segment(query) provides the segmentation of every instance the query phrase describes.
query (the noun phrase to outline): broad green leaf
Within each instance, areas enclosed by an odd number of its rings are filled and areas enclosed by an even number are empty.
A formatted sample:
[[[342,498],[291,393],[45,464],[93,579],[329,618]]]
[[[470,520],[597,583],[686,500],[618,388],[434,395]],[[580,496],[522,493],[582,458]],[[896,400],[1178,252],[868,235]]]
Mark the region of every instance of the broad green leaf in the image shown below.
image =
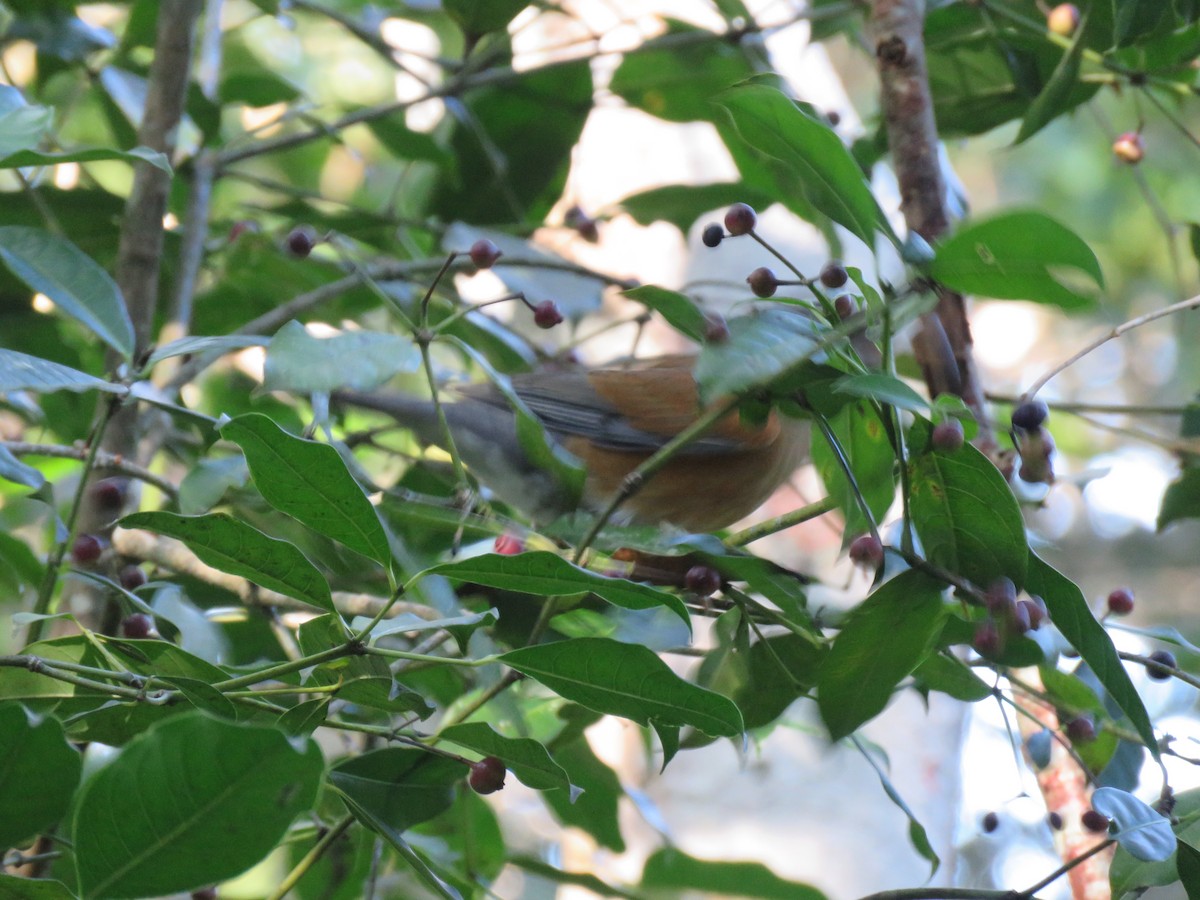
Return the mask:
[[[84,784],[74,816],[73,833],[81,892],[86,896],[116,898],[156,895],[192,890],[240,874],[268,854],[282,838],[294,818],[313,804],[325,763],[314,741],[292,742],[276,729],[235,725],[193,712],[169,718],[133,739],[114,760]]]
[[[280,103],[289,103],[301,97],[301,90],[288,79],[265,67],[258,67],[252,71],[234,72],[223,78],[218,91],[222,105],[243,104],[253,107],[262,107]]]
[[[114,384],[61,364],[12,350],[0,348],[0,393],[5,393],[26,390],[43,393],[64,390],[76,392],[96,390],[117,394],[125,394],[127,389],[119,384]]]
[[[606,883],[593,874],[564,871],[534,857],[521,855],[509,857],[507,861],[511,864],[541,878],[551,881],[558,884],[580,887],[598,896],[618,897],[624,900],[641,900],[640,896]]]
[[[681,293],[650,285],[646,285],[623,292],[625,296],[659,313],[679,332],[697,342],[704,342],[708,323],[702,311],[690,298]]]
[[[136,513],[121,520],[122,527],[144,529],[183,541],[205,563],[221,571],[243,577],[255,584],[331,612],[335,612],[328,583],[317,568],[292,543],[269,537],[246,523],[224,514],[190,517],[162,511]]]
[[[422,573],[442,575],[455,580],[548,597],[571,596],[592,593],[617,606],[629,609],[643,609],[665,606],[690,625],[690,617],[681,599],[676,595],[645,585],[619,578],[612,578],[588,571],[546,551],[534,551],[512,555],[485,554],[435,566]]]
[[[728,320],[729,336],[726,340],[706,345],[701,351],[695,370],[702,398],[706,403],[723,396],[741,394],[766,385],[819,356],[821,352],[817,327],[811,318],[799,312],[773,306],[755,313]]]
[[[913,674],[919,684],[965,702],[977,702],[992,695],[992,688],[987,684],[956,656],[943,652],[930,655],[916,669]]]
[[[35,715],[16,703],[0,703],[0,796],[3,800],[4,814],[0,819],[0,844],[7,848],[24,846],[29,839],[59,821],[67,811],[79,781],[82,765],[79,752],[67,742],[61,723],[56,719]]]
[[[1091,799],[1092,807],[1115,823],[1117,829],[1112,835],[1122,847],[1138,860],[1149,862],[1165,861],[1175,852],[1177,844],[1170,820],[1131,794],[1109,787],[1101,787],[1094,791]]]
[[[825,895],[817,889],[806,884],[782,879],[763,864],[755,862],[708,861],[694,858],[673,847],[668,846],[656,852],[647,860],[643,869],[641,884],[645,888],[679,891],[694,891],[762,900],[824,900]]]
[[[164,154],[145,147],[136,147],[128,151],[124,151],[113,148],[91,148],[57,152],[42,152],[31,149],[21,150],[7,155],[0,159],[0,169],[34,166],[46,166],[72,162],[89,162],[111,160],[125,161],[130,163],[145,162],[171,175],[172,169],[168,159]]]
[[[370,639],[374,640],[393,633],[408,633],[444,629],[452,631],[460,629],[470,630],[495,624],[499,616],[495,607],[479,613],[469,613],[457,616],[426,619],[407,612],[385,619],[374,626],[370,634]],[[357,632],[365,628],[373,621],[373,617],[357,616],[351,621],[351,630]]]
[[[411,338],[391,334],[362,331],[346,331],[331,337],[315,337],[300,323],[293,320],[278,330],[268,345],[265,366],[264,389],[303,392],[331,392],[340,388],[366,390],[377,388],[397,374],[415,372],[421,364],[420,352]]]
[[[577,827],[593,837],[599,845],[618,853],[624,852],[626,846],[622,836],[618,814],[620,800],[624,795],[619,779],[613,770],[595,756],[585,737],[578,736],[573,741],[555,742],[551,746],[555,759],[568,773],[571,783],[584,790],[574,802],[567,792],[553,791],[542,794],[542,798],[562,824]]]
[[[1043,663],[1039,667],[1043,686],[1048,697],[1058,704],[1058,708],[1091,712],[1097,725],[1097,735],[1093,740],[1073,742],[1073,749],[1091,772],[1098,774],[1106,770],[1118,748],[1118,739],[1109,729],[1100,727],[1109,717],[1104,703],[1092,688],[1075,674],[1061,671]]]
[[[22,462],[5,447],[0,445],[0,478],[38,490],[46,483],[45,476],[37,469]]]
[[[1168,485],[1163,495],[1156,524],[1157,529],[1161,531],[1174,522],[1186,519],[1200,517],[1200,467],[1188,466],[1183,469],[1178,477]]]
[[[443,0],[442,6],[468,36],[477,37],[506,28],[511,21],[528,5],[529,0]]]
[[[0,257],[11,272],[32,290],[44,294],[64,312],[79,321],[127,359],[131,358],[134,348],[133,328],[117,285],[105,270],[68,240],[39,229],[13,225],[0,227]]]
[[[369,752],[349,758],[335,765],[329,773],[329,783],[356,805],[399,833],[419,823],[437,816],[451,805],[455,785],[468,775],[468,767],[463,763],[419,749],[393,747]]]
[[[914,454],[910,464],[909,486],[911,515],[927,559],[966,578],[980,587],[986,587],[1000,577],[1009,577],[1019,589],[1024,584],[1028,555],[1023,518],[1010,487],[992,463],[969,443],[950,453],[924,448],[929,432],[928,424],[919,419],[910,432],[910,449]]]
[[[700,215],[740,202],[744,202],[762,211],[776,201],[773,195],[738,182],[726,182],[700,185],[672,185],[654,188],[631,195],[620,201],[620,206],[640,224],[647,225],[657,221],[668,221],[686,234]],[[719,223],[719,217],[713,220]]]
[[[331,446],[295,437],[285,432],[264,414],[245,414],[227,423],[221,430],[222,435],[242,447],[254,482],[268,503],[312,529],[368,557],[387,565],[391,555],[387,537],[376,511],[336,450]]]
[[[930,403],[905,382],[893,376],[881,373],[847,375],[833,383],[832,389],[836,392],[875,400],[883,404],[924,414],[930,407]]]
[[[1138,860],[1119,845],[1111,862],[1110,881],[1114,900],[1142,893],[1146,887],[1166,885],[1181,879],[1188,887],[1188,880],[1183,871],[1187,864],[1184,860],[1185,848],[1194,848],[1200,841],[1200,790],[1192,789],[1177,794],[1175,807],[1172,814],[1178,821],[1173,827],[1177,842],[1177,858],[1158,862],[1145,862]],[[1200,888],[1200,880],[1192,884],[1192,889]]]
[[[488,724],[480,722],[471,722],[452,726],[440,732],[439,737],[487,756],[495,756],[503,760],[504,764],[521,782],[534,789],[544,791],[562,788],[570,791],[572,787],[565,771],[552,759],[544,746],[536,741],[528,738],[510,738],[500,735]]]
[[[1085,43],[1086,28],[1082,21],[1076,30],[1073,42],[1065,53],[1048,81],[1026,112],[1014,144],[1022,143],[1052,121],[1075,106],[1074,95],[1078,84],[1081,58]]]
[[[876,201],[862,171],[840,139],[827,124],[806,113],[782,92],[762,84],[750,84],[736,87],[722,94],[718,101],[728,112],[737,130],[749,145],[759,152],[777,160],[793,171],[807,199],[819,211],[857,236],[869,247],[874,247],[875,232],[880,231],[898,243]]]
[[[25,150],[34,150],[53,126],[54,112],[50,107],[29,104],[17,88],[3,84],[0,96],[0,156],[7,156]]]
[[[827,420],[830,430],[846,457],[858,488],[877,522],[885,515],[896,496],[896,456],[887,429],[872,405],[864,400],[855,400]],[[845,521],[845,533],[847,542],[868,530],[868,523],[833,446],[824,433],[813,427],[812,459],[829,494],[836,499]]]
[[[596,711],[631,719],[647,726],[652,719],[670,725],[690,725],[708,734],[719,736],[734,736],[743,730],[742,717],[736,706],[727,698],[680,679],[654,652],[641,645],[625,644],[602,638],[577,638],[510,651],[498,658],[506,665],[540,682],[561,696]]]
[[[77,896],[63,882],[47,879],[31,879],[0,873],[0,896],[6,900],[77,900]]]
[[[1092,307],[1095,298],[1079,292],[1063,280],[1064,275],[1079,275],[1100,287],[1104,285],[1103,273],[1093,251],[1073,232],[1041,212],[1025,211],[999,214],[988,219],[967,224],[939,246],[929,272],[936,280],[956,291],[998,299],[1017,299],[1056,305],[1068,311]]]
[[[1200,900],[1200,851],[1190,844],[1178,843],[1176,864],[1179,878],[1185,889],[1189,900]]]
[[[226,352],[254,346],[265,346],[269,343],[266,338],[256,335],[232,335],[192,336],[178,339],[154,350],[149,357],[147,366],[151,367],[165,359],[182,355],[206,354],[213,352]]]
[[[180,483],[178,500],[180,511],[186,515],[194,515],[206,512],[218,503],[229,489],[243,487],[250,478],[244,456],[235,455],[223,458],[203,458],[189,470]]]
[[[942,596],[944,585],[915,570],[909,570],[888,581],[852,611],[822,665],[817,682],[818,709],[834,741],[845,737],[883,711],[897,684],[923,661],[940,631],[946,609]]]
[[[742,713],[746,730],[767,726],[776,721],[799,697],[804,696],[815,683],[826,652],[824,646],[810,639],[791,633],[771,636],[757,641],[747,649],[726,654],[706,685],[732,699]]]
[[[1033,595],[1041,596],[1046,603],[1051,620],[1092,671],[1119,708],[1126,715],[1152,755],[1158,759],[1159,749],[1152,724],[1140,697],[1134,687],[1105,629],[1094,617],[1081,591],[1076,585],[1030,551],[1025,591]]]

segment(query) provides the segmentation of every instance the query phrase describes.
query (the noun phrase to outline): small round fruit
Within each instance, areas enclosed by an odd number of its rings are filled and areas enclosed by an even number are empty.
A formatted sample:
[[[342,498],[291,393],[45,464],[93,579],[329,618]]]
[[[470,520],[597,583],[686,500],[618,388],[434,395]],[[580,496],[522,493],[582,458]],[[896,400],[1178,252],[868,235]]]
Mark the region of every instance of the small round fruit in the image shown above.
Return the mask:
[[[191,896],[191,900],[217,900],[218,895],[216,889],[213,887],[208,887],[192,892]]]
[[[1152,680],[1167,680],[1173,675],[1172,671],[1178,668],[1177,660],[1171,651],[1159,650],[1150,654],[1149,658],[1153,662],[1146,665],[1147,674]]]
[[[1112,151],[1118,160],[1130,165],[1138,164],[1143,160],[1145,153],[1145,148],[1143,140],[1140,134],[1136,132],[1127,132],[1117,137],[1112,146]]]
[[[882,564],[884,557],[883,546],[878,538],[870,534],[866,534],[855,538],[849,546],[849,557],[856,564],[875,571]]]
[[[97,536],[90,534],[81,534],[76,537],[71,549],[71,559],[78,564],[91,564],[100,558],[103,548],[103,544]]]
[[[1080,10],[1072,3],[1062,3],[1051,9],[1047,16],[1047,28],[1052,33],[1064,37],[1072,35],[1080,22]]]
[[[1027,601],[1022,601],[1013,605],[1010,610],[1008,622],[1010,632],[1018,635],[1022,635],[1031,630],[1032,624]]]
[[[1001,651],[1003,642],[999,630],[992,621],[984,621],[977,624],[972,641],[972,647],[981,655],[985,657],[993,657]]]
[[[720,224],[712,223],[705,227],[702,233],[702,243],[709,248],[714,248],[720,245],[725,235],[724,229]]]
[[[1064,728],[1067,737],[1074,743],[1086,743],[1096,739],[1096,729],[1093,717],[1089,714],[1082,714],[1068,721]]]
[[[848,319],[858,311],[858,306],[855,297],[849,294],[842,294],[834,299],[834,309],[838,317],[842,320]]]
[[[287,248],[292,255],[301,258],[308,257],[318,242],[318,236],[316,232],[311,226],[303,225],[295,228],[288,234],[285,240]]]
[[[984,592],[984,605],[994,616],[1006,615],[1016,602],[1017,593],[1014,583],[1006,577],[1002,577],[995,580]]]
[[[1134,596],[1131,590],[1127,588],[1119,588],[1111,591],[1107,598],[1107,606],[1109,611],[1115,615],[1128,615],[1134,610]]]
[[[944,452],[954,452],[961,448],[966,441],[962,422],[954,417],[943,421],[934,427],[931,440],[934,449]]]
[[[823,285],[829,288],[839,288],[845,285],[849,278],[848,273],[844,266],[839,262],[835,260],[827,263],[821,270],[819,275],[819,279]]]
[[[1050,811],[1047,817],[1047,824],[1054,830],[1061,830],[1064,824],[1062,817],[1057,811]]]
[[[502,252],[495,243],[488,239],[479,239],[473,243],[469,251],[469,256],[475,266],[479,269],[490,269],[501,256]]]
[[[684,579],[684,586],[690,591],[700,596],[709,596],[721,588],[722,580],[720,573],[713,567],[706,565],[697,565],[690,568],[687,572]]]
[[[489,756],[471,765],[468,780],[469,785],[477,794],[491,794],[504,788],[506,768],[502,760],[494,756]]]
[[[730,335],[730,331],[726,319],[718,313],[709,313],[705,315],[705,326],[704,341],[710,343],[721,343],[729,339]]]
[[[1048,612],[1041,598],[1033,597],[1030,599],[1024,599],[1018,602],[1017,606],[1024,609],[1028,618],[1030,630],[1037,630],[1043,622],[1048,616]]]
[[[599,239],[598,227],[596,221],[583,210],[579,205],[570,207],[564,216],[564,223],[590,243],[597,243]]]
[[[139,566],[130,564],[123,567],[119,572],[118,579],[122,587],[126,590],[133,591],[143,586],[147,582],[147,578],[144,572]]]
[[[1083,827],[1087,830],[1094,833],[1103,833],[1108,831],[1110,822],[1107,817],[1093,809],[1089,809],[1082,814],[1081,821]]]
[[[563,321],[563,317],[556,303],[551,300],[544,300],[534,306],[534,322],[539,328],[548,329],[555,327]]]
[[[524,541],[520,537],[506,532],[496,537],[494,544],[494,553],[502,555],[514,555],[522,552],[526,549]]]
[[[1014,409],[1011,420],[1014,427],[1025,430],[1032,430],[1041,426],[1048,416],[1048,408],[1045,403],[1039,400],[1032,400],[1021,404]]]
[[[746,280],[754,294],[761,298],[767,298],[773,296],[777,289],[779,282],[775,274],[769,267],[759,267],[751,272]]]
[[[998,814],[993,811],[989,811],[983,817],[981,821],[981,828],[983,832],[989,834],[997,830],[1000,824]]]
[[[107,512],[115,512],[120,510],[125,501],[128,483],[126,479],[113,477],[99,480],[92,484],[89,490],[91,498],[97,509]]]
[[[735,203],[727,211],[724,218],[725,230],[732,236],[740,236],[750,233],[755,227],[757,219],[754,209],[745,203]]]
[[[153,628],[153,620],[148,616],[141,613],[134,613],[123,619],[121,623],[121,634],[125,637],[133,639],[143,639],[149,637]]]

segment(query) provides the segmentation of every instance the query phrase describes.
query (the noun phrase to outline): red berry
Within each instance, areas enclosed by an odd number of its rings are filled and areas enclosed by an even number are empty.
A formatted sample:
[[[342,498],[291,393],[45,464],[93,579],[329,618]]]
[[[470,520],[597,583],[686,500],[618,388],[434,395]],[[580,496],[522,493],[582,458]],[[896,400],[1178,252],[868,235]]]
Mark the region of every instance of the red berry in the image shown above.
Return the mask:
[[[730,335],[730,331],[727,323],[724,317],[718,313],[710,313],[705,315],[705,331],[704,338],[706,342],[713,343],[721,343],[729,339]]]
[[[1064,728],[1067,737],[1074,743],[1085,743],[1096,739],[1096,731],[1094,719],[1090,714],[1083,714],[1068,721]]]
[[[981,827],[984,833],[993,833],[999,826],[999,816],[993,811],[988,811],[983,817],[981,823]]]
[[[95,562],[101,555],[104,546],[99,538],[91,534],[81,534],[76,538],[71,550],[71,556],[73,561],[78,564],[87,564]]]
[[[123,567],[120,571],[118,577],[119,581],[123,588],[129,591],[133,591],[147,583],[147,578],[144,572],[139,566],[131,564]]]
[[[548,329],[555,327],[563,321],[563,317],[556,303],[551,300],[544,300],[534,306],[534,322],[539,328]]]
[[[984,606],[995,616],[1007,615],[1009,609],[1015,604],[1017,592],[1015,586],[1011,580],[1006,577],[1002,577],[991,583],[984,593]]]
[[[755,295],[762,298],[770,297],[774,295],[779,284],[777,277],[771,269],[766,267],[759,267],[751,272],[746,280]]]
[[[1080,21],[1080,11],[1075,5],[1068,3],[1058,4],[1047,14],[1047,27],[1050,32],[1063,37],[1069,36],[1074,32]]]
[[[755,227],[757,219],[754,209],[745,203],[735,203],[729,209],[724,217],[725,229],[732,236],[740,236],[750,233]]]
[[[705,565],[697,565],[690,568],[687,572],[684,579],[684,586],[689,590],[701,596],[708,596],[716,592],[722,586],[722,579],[720,574],[715,568]]]
[[[1144,142],[1140,134],[1136,132],[1126,132],[1118,137],[1113,143],[1112,151],[1119,161],[1132,165],[1139,163],[1144,158],[1145,152]]]
[[[1170,651],[1159,650],[1150,654],[1149,659],[1154,662],[1146,665],[1147,674],[1152,680],[1167,680],[1173,675],[1171,670],[1178,669],[1176,657]]]
[[[829,288],[839,288],[845,285],[848,280],[848,272],[840,262],[836,261],[830,261],[820,271],[819,278],[822,284]]]
[[[856,564],[875,571],[882,564],[884,556],[883,546],[877,537],[869,534],[856,537],[849,547],[849,557]]]
[[[849,318],[857,312],[857,303],[853,295],[847,294],[842,294],[835,298],[834,303],[834,308],[836,313],[840,319],[845,320]]]
[[[286,236],[285,243],[290,253],[301,258],[307,257],[312,251],[318,241],[318,236],[316,232],[311,226],[303,225],[295,228]]]
[[[525,549],[524,541],[516,535],[505,533],[496,537],[494,544],[494,552],[503,555],[514,555],[523,552]]]
[[[999,653],[1002,647],[1002,640],[1000,632],[994,623],[990,621],[979,622],[976,627],[971,646],[981,655],[987,657],[992,657]]]
[[[148,616],[141,613],[134,613],[122,620],[121,625],[121,632],[124,637],[135,639],[141,639],[149,637],[153,627],[153,620]]]
[[[241,220],[236,222],[231,226],[228,237],[228,242],[233,243],[243,234],[249,232],[257,232],[258,228],[257,223],[249,220]]]
[[[489,239],[480,239],[473,243],[469,251],[470,258],[475,266],[479,269],[490,269],[502,255],[502,251]]]
[[[91,498],[97,509],[107,512],[116,512],[121,508],[125,501],[128,479],[114,477],[99,480],[92,484],[89,490]]]
[[[1127,588],[1119,588],[1112,591],[1107,598],[1107,605],[1110,612],[1116,615],[1128,615],[1134,610],[1134,596],[1131,590]]]
[[[702,243],[709,248],[714,248],[718,246],[724,238],[724,230],[720,224],[714,223],[705,227],[702,233]]]
[[[1085,829],[1094,833],[1103,833],[1108,831],[1109,827],[1109,820],[1107,817],[1093,809],[1089,809],[1082,814],[1081,822]]]
[[[1014,409],[1011,420],[1014,427],[1026,430],[1032,430],[1039,427],[1046,419],[1048,415],[1048,409],[1045,403],[1039,400],[1032,400],[1021,404]]]
[[[964,430],[961,421],[955,418],[951,418],[939,423],[933,428],[931,441],[935,450],[946,452],[954,452],[961,448],[965,442]]]
[[[497,757],[489,756],[471,765],[468,780],[470,787],[479,794],[491,794],[504,788],[506,768],[502,760]]]

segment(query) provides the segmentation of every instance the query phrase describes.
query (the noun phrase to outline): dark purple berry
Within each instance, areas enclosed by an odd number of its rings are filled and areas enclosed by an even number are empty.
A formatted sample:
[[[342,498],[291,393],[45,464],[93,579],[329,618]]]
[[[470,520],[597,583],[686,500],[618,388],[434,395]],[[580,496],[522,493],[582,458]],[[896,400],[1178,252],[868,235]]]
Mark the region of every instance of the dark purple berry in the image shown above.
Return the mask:
[[[1048,612],[1042,600],[1038,597],[1033,597],[1030,599],[1018,601],[1018,607],[1023,608],[1028,618],[1029,626],[1029,630],[1037,630],[1045,619],[1048,617]]]
[[[700,596],[708,596],[714,593],[721,587],[722,581],[721,575],[715,568],[705,565],[697,565],[690,568],[687,572],[684,579],[684,586],[690,591]]]
[[[1010,609],[1008,622],[1010,631],[1012,634],[1022,635],[1031,630],[1032,624],[1027,601],[1023,601],[1013,605]]]
[[[1154,662],[1146,665],[1147,674],[1152,680],[1167,680],[1173,675],[1172,671],[1178,668],[1176,657],[1170,651],[1159,650],[1150,654],[1149,659]]]
[[[723,227],[719,224],[713,223],[705,227],[702,233],[702,243],[709,248],[714,248],[720,245],[725,235]]]
[[[718,313],[710,313],[705,315],[705,331],[704,338],[706,342],[713,343],[721,343],[729,339],[730,335],[730,331],[727,323],[724,317]]]
[[[494,756],[489,756],[471,765],[468,780],[469,785],[477,794],[491,794],[504,788],[506,768],[502,760]]]
[[[310,254],[318,242],[318,236],[316,232],[311,226],[304,225],[294,228],[287,236],[285,242],[290,253],[297,257],[304,258]]]
[[[984,605],[995,616],[1007,615],[1008,611],[1015,604],[1017,592],[1014,583],[1006,577],[1001,577],[994,581],[984,592]]]
[[[580,207],[576,205],[567,210],[564,216],[564,221],[567,226],[575,231],[586,240],[591,243],[598,243],[599,237],[597,222]]]
[[[1032,430],[1039,427],[1046,419],[1048,415],[1048,408],[1045,403],[1039,400],[1031,400],[1021,404],[1014,409],[1011,420],[1014,427],[1026,430]]]
[[[983,832],[989,834],[997,830],[1000,824],[998,815],[993,811],[989,811],[983,817],[981,821],[981,827]]]
[[[779,282],[774,272],[766,267],[759,267],[751,272],[746,280],[754,294],[759,297],[764,298],[773,296],[777,289]]]
[[[213,887],[208,887],[195,891],[191,895],[191,900],[217,900],[218,895],[216,889]]]
[[[1127,588],[1119,588],[1112,591],[1107,598],[1107,605],[1110,612],[1116,615],[1128,615],[1134,610],[1134,596],[1131,590]]]
[[[1093,717],[1085,713],[1068,721],[1063,729],[1072,743],[1086,743],[1096,739],[1096,729]]]
[[[993,622],[987,621],[978,623],[972,641],[972,646],[981,656],[992,657],[999,653],[1002,647],[1002,638],[999,630]]]
[[[965,442],[964,430],[961,421],[955,418],[951,418],[939,423],[933,428],[931,441],[935,450],[946,452],[954,452],[961,448]]]
[[[71,559],[78,564],[87,564],[95,562],[100,556],[103,550],[103,544],[97,536],[90,534],[80,534],[75,540],[71,550]]]
[[[873,535],[867,534],[856,537],[849,547],[849,557],[856,564],[875,571],[882,564],[884,556],[883,547],[879,539]]]
[[[481,239],[474,242],[469,251],[469,256],[474,265],[479,269],[490,269],[501,256],[502,252],[495,243],[488,239]]]
[[[143,639],[149,637],[153,627],[153,620],[148,616],[141,613],[133,613],[121,621],[121,634],[125,637],[133,639]]]
[[[90,488],[91,498],[97,509],[107,512],[115,512],[120,510],[125,501],[128,483],[127,479],[114,477],[97,480]]]
[[[563,317],[555,302],[551,300],[544,300],[535,305],[534,310],[534,322],[539,328],[546,329],[552,328],[559,324],[563,321]]]
[[[845,285],[848,280],[848,273],[844,266],[838,261],[830,261],[820,271],[819,278],[822,284],[829,288],[839,288]]]
[[[1108,831],[1109,827],[1109,820],[1107,817],[1093,809],[1089,809],[1082,814],[1081,821],[1083,827],[1087,830],[1094,833],[1103,833]]]
[[[725,230],[732,236],[740,236],[750,233],[755,227],[757,219],[754,209],[745,203],[735,203],[729,209],[724,216]]]
[[[842,294],[835,298],[834,303],[834,308],[836,313],[841,320],[845,320],[849,318],[857,312],[857,303],[854,297],[849,294]]]
[[[119,572],[118,579],[122,587],[129,591],[133,591],[146,584],[147,578],[144,572],[139,566],[130,564],[123,567]]]
[[[1055,811],[1048,812],[1047,822],[1051,829],[1056,830],[1061,830],[1064,823],[1061,815]]]

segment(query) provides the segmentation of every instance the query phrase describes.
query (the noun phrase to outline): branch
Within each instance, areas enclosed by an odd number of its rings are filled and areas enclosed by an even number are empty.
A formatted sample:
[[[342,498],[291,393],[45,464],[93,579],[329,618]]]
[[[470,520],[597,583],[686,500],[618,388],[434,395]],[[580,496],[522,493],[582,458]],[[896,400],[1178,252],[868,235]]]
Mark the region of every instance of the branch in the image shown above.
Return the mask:
[[[96,449],[94,465],[99,468],[129,476],[154,486],[173,500],[178,494],[178,487],[167,479],[143,467],[110,453]],[[20,441],[0,441],[0,446],[17,456],[40,456],[72,459],[87,462],[90,451],[86,446],[69,446],[33,443]]]

